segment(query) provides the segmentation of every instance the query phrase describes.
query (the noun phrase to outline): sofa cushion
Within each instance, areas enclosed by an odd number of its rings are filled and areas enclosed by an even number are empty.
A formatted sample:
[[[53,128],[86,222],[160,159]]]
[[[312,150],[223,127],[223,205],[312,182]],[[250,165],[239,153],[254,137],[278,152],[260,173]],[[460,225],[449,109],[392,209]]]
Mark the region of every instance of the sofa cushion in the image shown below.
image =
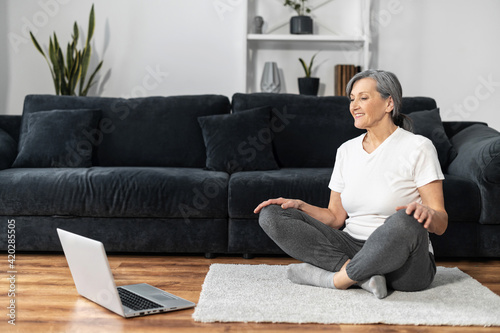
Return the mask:
[[[275,151],[275,156],[280,167],[333,167],[336,149],[343,143],[365,132],[354,127],[352,117],[349,110],[349,101],[348,97],[330,96],[324,97],[288,94],[257,93],[249,94],[238,93],[233,95],[232,100],[233,111],[238,112],[252,108],[266,106],[273,106],[273,118],[271,122],[275,136],[273,144]],[[403,97],[403,112],[408,113],[420,110],[427,110],[436,108],[436,103],[434,99],[426,97]]]
[[[86,134],[95,130],[101,117],[101,111],[88,109],[76,109],[74,110],[54,110],[32,113],[28,113],[23,116],[27,125],[22,133],[22,140],[19,145],[19,152],[13,165],[14,168],[25,167],[90,167],[92,163],[92,156],[93,146],[88,139]]]
[[[437,106],[436,102],[433,98],[427,97],[403,97],[403,103],[401,112],[405,114],[407,114],[418,111],[425,110],[431,110],[436,108]]]
[[[328,185],[331,177],[332,169],[328,168],[289,168],[276,171],[244,172],[233,174],[229,181],[229,218],[234,219],[254,219],[259,217],[253,213],[254,208],[261,202],[271,198],[284,197],[303,200],[311,204],[321,207],[328,207],[330,192]],[[478,186],[471,181],[464,178],[446,174],[443,184],[443,189],[445,200],[445,207],[448,213],[450,221],[477,223],[481,210],[481,199]]]
[[[116,218],[131,217],[178,218],[188,221],[193,218],[227,218],[227,195],[228,173],[209,171],[193,168],[131,167],[92,167],[90,168],[61,168],[9,169],[0,171],[0,183],[2,187],[0,194],[0,211],[6,215],[45,215],[103,217],[111,217]]]
[[[161,166],[201,168],[205,166],[206,155],[204,142],[197,118],[203,116],[229,113],[230,106],[228,97],[217,95],[203,95],[135,98],[130,99],[98,97],[63,96],[45,95],[28,95],[25,99],[23,114],[53,109],[98,108],[102,110],[103,116],[98,129],[89,136],[91,140],[97,147],[97,153],[96,164],[103,166]],[[22,128],[26,132],[27,123],[23,119]]]
[[[270,198],[285,197],[297,199],[301,199],[309,203],[318,206],[325,207],[329,204],[330,192],[328,185],[332,172],[332,168],[286,168],[280,170],[245,172],[234,173],[230,178],[228,194],[229,196],[229,217],[233,219],[249,218],[254,220],[258,216],[252,212],[259,203]]]
[[[457,155],[457,151],[455,150],[446,134],[441,118],[439,114],[439,109],[428,110],[419,111],[408,114],[412,121],[413,132],[424,136],[431,140],[436,148],[438,156],[443,172],[446,172],[448,166]]]
[[[13,138],[6,132],[0,128],[0,170],[10,168],[17,155],[17,145]]]
[[[271,107],[264,107],[236,113],[238,114],[206,116],[198,118],[202,130],[207,152],[206,166],[208,170],[223,171],[230,173],[241,171],[270,170],[278,169],[272,150],[272,143],[273,135],[270,128]]]
[[[364,132],[353,127],[353,120],[349,110],[349,102],[347,98],[335,96],[325,97],[285,94],[255,93],[257,94],[234,94],[233,99],[233,112],[239,112],[251,108],[263,106],[273,106],[272,128],[275,135],[273,143],[276,158],[280,167],[290,168],[301,167],[333,167],[336,149],[344,142],[359,135]]]

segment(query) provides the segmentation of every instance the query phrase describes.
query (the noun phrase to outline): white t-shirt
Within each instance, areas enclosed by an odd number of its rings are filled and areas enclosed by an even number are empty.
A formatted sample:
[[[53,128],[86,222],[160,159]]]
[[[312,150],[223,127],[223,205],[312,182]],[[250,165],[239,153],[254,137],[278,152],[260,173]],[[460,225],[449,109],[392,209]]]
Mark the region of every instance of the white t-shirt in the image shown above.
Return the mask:
[[[366,240],[377,227],[381,226],[388,217],[396,212],[395,208],[415,201],[422,202],[417,188],[434,181],[444,179],[440,166],[436,150],[431,141],[423,136],[417,135],[398,127],[379,147],[371,153],[367,153],[363,148],[363,140],[366,133],[342,144],[337,151],[336,160],[329,187],[333,191],[340,193],[342,204],[348,215],[344,231],[357,239]]]

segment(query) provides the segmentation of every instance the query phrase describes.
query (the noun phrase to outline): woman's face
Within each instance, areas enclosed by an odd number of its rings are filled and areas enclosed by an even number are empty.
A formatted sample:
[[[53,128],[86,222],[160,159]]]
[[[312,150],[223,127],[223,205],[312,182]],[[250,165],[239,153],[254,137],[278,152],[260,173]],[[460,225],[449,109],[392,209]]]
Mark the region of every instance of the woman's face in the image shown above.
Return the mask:
[[[388,120],[392,121],[390,118],[390,113],[393,108],[392,96],[384,100],[377,90],[377,84],[375,80],[371,78],[364,78],[355,82],[352,89],[350,97],[350,111],[354,119],[354,124],[356,128],[363,129],[369,129],[385,123]]]

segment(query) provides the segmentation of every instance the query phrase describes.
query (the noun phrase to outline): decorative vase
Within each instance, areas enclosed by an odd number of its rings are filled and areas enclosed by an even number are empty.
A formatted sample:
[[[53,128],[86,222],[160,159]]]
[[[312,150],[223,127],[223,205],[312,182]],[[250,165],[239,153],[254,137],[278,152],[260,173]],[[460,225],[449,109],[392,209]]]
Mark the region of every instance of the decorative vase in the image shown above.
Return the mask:
[[[309,77],[301,77],[303,78],[298,78],[299,92],[303,95],[312,95],[316,96],[318,92],[319,86],[320,81],[319,78]]]
[[[255,16],[254,19],[254,33],[257,34],[262,34],[262,30],[264,23],[263,17],[259,16]]]
[[[278,69],[276,62],[266,62],[264,66],[261,82],[261,91],[271,93],[278,93],[280,90],[280,79]]]
[[[303,15],[299,16],[293,16],[290,20],[290,33],[293,34],[312,34],[313,32],[313,21],[311,17]]]

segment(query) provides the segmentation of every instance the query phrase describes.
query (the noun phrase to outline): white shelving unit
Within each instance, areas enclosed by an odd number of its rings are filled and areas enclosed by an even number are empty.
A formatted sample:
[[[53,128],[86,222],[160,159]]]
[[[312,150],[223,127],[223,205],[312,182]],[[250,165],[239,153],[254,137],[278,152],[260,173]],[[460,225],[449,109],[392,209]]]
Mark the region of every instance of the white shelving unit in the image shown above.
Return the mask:
[[[262,68],[263,56],[268,61],[273,61],[273,57],[281,56],[281,59],[285,58],[284,63],[279,64],[283,72],[288,70],[287,66],[297,67],[298,61],[292,56],[294,63],[287,59],[287,52],[300,51],[304,53],[325,50],[329,52],[355,52],[359,54],[359,61],[341,62],[336,63],[351,63],[360,66],[364,69],[369,68],[370,60],[370,43],[371,39],[370,28],[370,16],[371,0],[359,0],[361,9],[360,18],[361,25],[360,30],[362,34],[351,36],[337,34],[319,21],[315,19],[315,24],[322,27],[323,33],[308,35],[296,35],[283,33],[284,28],[287,28],[290,16],[276,23],[263,34],[252,33],[252,20],[256,13],[254,8],[250,8],[257,0],[248,0],[248,31],[246,43],[247,55],[247,73],[246,92],[259,92],[260,78]],[[316,10],[335,0],[325,0],[311,10]],[[324,96],[333,94],[333,90],[323,91]],[[294,93],[294,88],[288,86],[286,92]],[[259,57],[262,52],[266,54],[259,58]],[[333,67],[329,78],[333,75]]]
[[[269,34],[247,34],[247,40],[252,41],[283,41],[306,42],[311,42],[315,41],[324,42],[364,42],[365,40],[362,36],[354,37],[341,36],[329,35],[299,35]]]

